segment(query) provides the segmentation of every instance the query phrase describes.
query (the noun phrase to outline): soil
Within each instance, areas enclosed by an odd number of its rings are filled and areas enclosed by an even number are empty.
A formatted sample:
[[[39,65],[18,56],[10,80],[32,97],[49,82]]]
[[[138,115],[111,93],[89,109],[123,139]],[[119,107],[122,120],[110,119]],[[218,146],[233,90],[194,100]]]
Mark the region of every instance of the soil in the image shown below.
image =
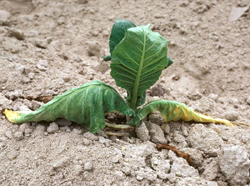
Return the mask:
[[[104,0],[0,0],[0,109],[7,108],[17,110],[36,110],[42,103],[27,97],[54,96],[93,80],[100,80],[114,87],[121,95],[126,96],[125,90],[116,86],[114,81],[110,75],[110,63],[102,60],[102,55],[109,55],[109,38],[112,26],[117,18],[129,20],[137,25],[150,24],[153,31],[158,32],[169,41],[168,55],[174,62],[171,66],[163,71],[157,83],[147,91],[147,101],[155,99],[167,99],[182,102],[200,112],[242,123],[250,123],[250,23],[250,10],[245,11],[245,13],[235,21],[229,21],[228,18],[233,7],[249,7],[250,2],[242,0],[236,1],[231,0],[217,1],[189,0],[180,1],[138,0],[124,0],[120,1]],[[87,128],[70,123],[61,125],[42,122],[18,125],[8,122],[4,115],[0,115],[0,185],[177,185],[183,182],[178,182],[179,176],[171,174],[172,169],[165,171],[166,177],[157,173],[157,169],[147,163],[147,159],[156,156],[168,158],[172,168],[174,165],[168,150],[157,151],[154,142],[149,141],[143,142],[133,133],[120,137],[108,136],[102,131],[95,135],[90,134]],[[221,125],[204,124],[206,129],[216,131],[223,143],[214,155],[195,147],[183,130],[184,127],[189,134],[196,123],[170,122],[170,130],[163,130],[169,143],[181,150],[187,148],[202,151],[201,163],[193,167],[201,178],[191,183],[195,185],[218,184],[229,184],[249,185],[249,164],[248,175],[243,176],[244,183],[237,182],[219,168],[214,177],[204,176],[206,172],[209,158],[219,158],[224,146],[237,145],[243,146],[249,154],[250,150],[249,139],[250,130],[242,126],[236,126],[232,129]],[[147,117],[149,121],[163,128],[164,123],[158,114]],[[110,122],[124,123],[124,117],[118,114],[118,119],[114,119],[115,115],[107,116]],[[137,155],[144,146],[150,149],[150,154],[142,155]],[[183,137],[182,141],[177,140],[178,135]],[[235,137],[236,131],[240,137]]]

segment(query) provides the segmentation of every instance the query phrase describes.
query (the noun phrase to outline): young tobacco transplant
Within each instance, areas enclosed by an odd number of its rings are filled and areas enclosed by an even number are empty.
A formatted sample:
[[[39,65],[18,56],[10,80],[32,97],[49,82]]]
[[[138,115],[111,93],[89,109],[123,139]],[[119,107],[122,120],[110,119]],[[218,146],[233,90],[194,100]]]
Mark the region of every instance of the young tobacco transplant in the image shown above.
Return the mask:
[[[139,125],[141,120],[149,114],[159,110],[166,122],[173,120],[174,121],[180,120],[213,123],[220,123],[232,127],[233,125],[229,120],[215,118],[195,112],[190,108],[183,104],[174,101],[160,100],[151,101],[140,108],[145,102],[146,98],[146,90],[150,88],[159,78],[163,70],[170,66],[173,62],[167,55],[168,48],[167,47],[168,41],[162,37],[159,33],[154,32],[150,29],[150,25],[136,26],[131,21],[122,20],[118,20],[113,24],[109,43],[111,56],[104,56],[104,60],[111,60],[111,75],[115,80],[117,86],[124,88],[127,92],[126,102],[114,88],[102,82],[97,80],[84,84],[78,88],[71,89],[61,95],[57,96],[52,100],[35,111],[31,112],[15,111],[4,109],[3,112],[11,123],[19,123],[35,121],[53,121],[57,118],[63,118],[87,126],[92,133],[96,133],[105,127],[105,119],[104,114],[113,111],[117,111],[126,115],[131,119],[126,123],[135,126]]]

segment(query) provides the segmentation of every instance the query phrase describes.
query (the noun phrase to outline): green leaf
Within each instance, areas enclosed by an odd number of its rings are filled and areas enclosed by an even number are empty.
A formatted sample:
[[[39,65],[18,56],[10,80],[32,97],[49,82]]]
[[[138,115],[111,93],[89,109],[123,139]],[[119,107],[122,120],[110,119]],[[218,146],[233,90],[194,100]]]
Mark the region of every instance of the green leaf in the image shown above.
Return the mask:
[[[117,45],[112,54],[111,65],[111,75],[115,80],[117,85],[121,87],[126,89],[128,93],[127,101],[129,102],[131,108],[135,110],[138,106],[142,105],[145,101],[145,91],[149,88],[158,80],[162,70],[166,68],[172,64],[172,60],[167,57],[167,46],[168,42],[158,33],[154,32],[150,30],[150,25],[145,26],[141,26],[128,29],[123,40]]]
[[[162,100],[155,100],[148,103],[141,109],[139,111],[136,116],[131,120],[127,124],[138,126],[139,125],[141,120],[145,118],[148,114],[153,113],[157,111],[160,111],[161,116],[164,117],[166,122],[173,121],[183,120],[184,121],[193,121],[205,123],[219,123],[224,124],[230,127],[233,127],[233,124],[229,121],[224,119],[216,118],[199,113],[195,112],[192,108],[186,106],[185,104],[174,101]]]
[[[79,124],[84,124],[89,127],[90,131],[94,133],[105,127],[105,122],[104,113],[115,111],[122,113],[129,116],[136,115],[132,109],[131,110],[123,98],[119,95],[115,89],[108,85],[107,85],[100,81],[95,80],[90,83],[83,84],[81,87],[68,90],[62,95],[57,96],[52,100],[35,111],[27,113],[18,112],[10,113],[14,111],[5,111],[6,116],[11,122],[16,123],[20,123],[34,121],[53,121],[57,118],[64,118],[70,121],[73,121]]]
[[[103,56],[103,60],[106,61],[110,61],[111,59],[111,55],[106,55],[108,56]]]
[[[123,39],[128,28],[136,27],[131,21],[123,20],[121,20],[117,19],[117,20],[114,24],[112,28],[110,37],[109,41],[110,53],[112,56],[112,53],[115,48],[120,42]],[[105,56],[102,58],[106,61],[111,60],[111,56]]]

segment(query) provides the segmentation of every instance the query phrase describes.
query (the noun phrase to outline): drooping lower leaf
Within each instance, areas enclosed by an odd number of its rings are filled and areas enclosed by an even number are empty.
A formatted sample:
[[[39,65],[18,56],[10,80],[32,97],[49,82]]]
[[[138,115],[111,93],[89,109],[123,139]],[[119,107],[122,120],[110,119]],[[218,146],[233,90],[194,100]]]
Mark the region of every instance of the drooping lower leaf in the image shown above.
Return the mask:
[[[167,40],[162,37],[159,33],[151,31],[150,24],[146,26],[142,26],[130,28],[127,31],[124,38],[115,48],[112,54],[111,65],[111,75],[115,80],[117,85],[121,87],[126,89],[128,93],[127,101],[128,101],[132,109],[136,109],[138,106],[142,105],[145,101],[145,91],[149,88],[158,80],[162,70],[166,68],[172,64],[172,60],[167,57]]]
[[[95,80],[90,83],[83,84],[81,87],[68,90],[64,94],[57,96],[52,100],[35,111],[31,112],[20,112],[10,111],[6,109],[4,112],[10,122],[15,123],[20,123],[34,121],[53,121],[57,118],[64,118],[70,121],[73,121],[79,124],[83,124],[89,126],[90,132],[95,133],[105,127],[105,122],[104,113],[115,111],[122,113],[129,116],[135,115],[134,111],[130,108],[120,95],[119,95],[115,89],[108,85],[107,85],[100,81]]]
[[[134,125],[137,126],[139,125],[141,120],[146,117],[149,113],[153,113],[157,111],[160,111],[161,116],[164,117],[166,122],[173,121],[183,120],[184,121],[193,121],[207,123],[219,123],[224,124],[228,126],[233,127],[233,125],[230,121],[223,119],[216,118],[199,113],[195,112],[192,108],[187,107],[185,104],[176,102],[177,101],[159,100],[155,100],[148,103],[137,113],[136,117],[131,120],[128,124]]]

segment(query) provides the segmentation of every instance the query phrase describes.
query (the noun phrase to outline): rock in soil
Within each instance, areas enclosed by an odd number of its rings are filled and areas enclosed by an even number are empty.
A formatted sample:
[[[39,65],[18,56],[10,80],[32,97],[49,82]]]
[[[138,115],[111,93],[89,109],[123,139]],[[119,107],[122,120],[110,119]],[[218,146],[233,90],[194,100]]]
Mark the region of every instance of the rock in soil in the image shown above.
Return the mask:
[[[222,152],[219,157],[219,164],[221,172],[223,173],[231,185],[246,185],[247,183],[250,179],[249,174],[249,170],[250,164],[249,155],[247,151],[244,147],[237,145],[238,146],[226,147],[222,148]]]
[[[99,139],[97,136],[90,132],[86,132],[86,134],[85,132],[83,136],[88,139],[92,141],[98,141]]]
[[[10,15],[10,13],[8,11],[4,10],[0,10],[0,25],[7,25],[9,21]]]
[[[100,57],[100,46],[98,42],[99,41],[89,41],[88,44],[88,52],[89,56],[95,56]]]
[[[192,148],[195,148],[202,151],[210,156],[217,156],[220,149],[223,144],[224,146],[224,143],[220,136],[219,137],[218,133],[211,129],[206,127],[202,124],[196,124],[198,125],[194,125],[189,132],[188,140]]]
[[[142,121],[140,125],[137,127],[136,127],[135,131],[138,138],[144,142],[145,141],[151,140],[150,139],[149,132],[144,122]]]
[[[54,122],[53,122],[51,123],[50,124],[48,128],[47,127],[47,132],[50,133],[54,133],[58,131],[59,129],[58,125]]]
[[[23,31],[15,28],[10,28],[9,30],[9,34],[10,36],[14,36],[16,38],[20,40],[24,40],[24,35]]]
[[[206,160],[203,163],[202,169],[205,171],[201,174],[202,178],[206,179],[207,180],[215,180],[217,178],[219,171],[219,166],[217,162],[217,159],[215,158],[210,158]]]
[[[93,164],[90,162],[86,162],[84,165],[84,170],[87,171],[92,171],[93,169]]]
[[[72,123],[72,122],[65,119],[59,118],[60,119],[56,119],[55,122],[61,127],[67,127],[71,125]]]
[[[173,163],[173,165],[172,165],[170,174],[174,177],[174,176],[183,177],[199,177],[199,175],[198,170],[188,164],[185,159],[181,158],[176,158]]]
[[[160,126],[148,121],[147,123],[146,121],[146,125],[149,131],[150,137],[152,142],[157,143],[167,144],[167,141],[164,135],[164,133]]]

